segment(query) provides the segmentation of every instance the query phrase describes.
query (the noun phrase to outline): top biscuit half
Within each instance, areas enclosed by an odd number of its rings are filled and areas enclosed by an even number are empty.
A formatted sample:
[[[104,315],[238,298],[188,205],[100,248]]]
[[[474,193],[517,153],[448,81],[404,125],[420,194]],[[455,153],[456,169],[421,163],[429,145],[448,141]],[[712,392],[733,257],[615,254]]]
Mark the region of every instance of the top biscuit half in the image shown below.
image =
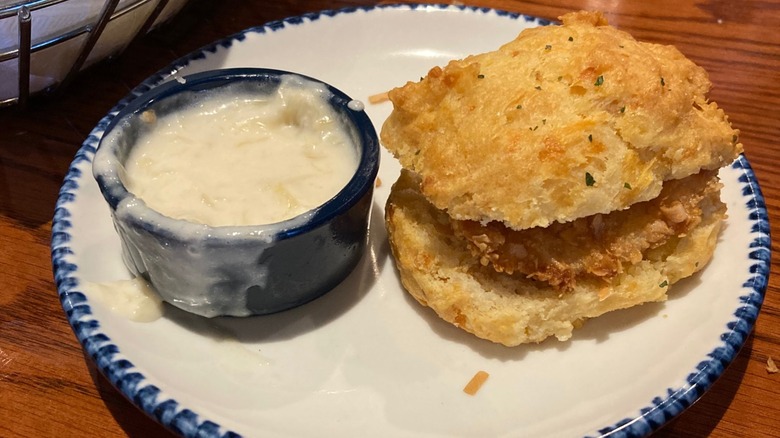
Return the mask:
[[[528,29],[496,51],[473,56],[431,69],[426,77],[389,92],[394,109],[381,130],[382,141],[404,167],[420,175],[422,193],[437,207],[458,220],[497,221],[519,230],[627,208],[634,203],[652,199],[660,193],[663,182],[727,165],[743,151],[738,136],[717,104],[706,99],[711,84],[706,73],[673,47],[635,41],[629,34],[609,26],[600,12],[577,12],[561,16],[562,25]]]

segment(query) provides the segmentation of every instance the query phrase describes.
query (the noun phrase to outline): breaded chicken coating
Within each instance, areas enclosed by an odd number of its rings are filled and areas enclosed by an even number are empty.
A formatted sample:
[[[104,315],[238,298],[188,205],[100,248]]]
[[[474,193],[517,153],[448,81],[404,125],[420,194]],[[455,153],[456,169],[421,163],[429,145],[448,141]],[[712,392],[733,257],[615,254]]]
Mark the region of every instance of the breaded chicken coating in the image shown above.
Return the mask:
[[[465,240],[470,251],[484,266],[491,265],[497,271],[509,274],[518,273],[565,290],[571,290],[577,280],[586,277],[596,277],[608,281],[625,271],[627,266],[635,264],[646,258],[655,259],[666,252],[663,247],[672,247],[701,223],[703,217],[721,219],[725,217],[726,207],[719,198],[721,186],[716,171],[704,171],[693,176],[667,182],[659,196],[651,200],[635,204],[628,209],[603,215],[599,214],[566,223],[555,223],[545,228],[537,227],[519,231],[510,229],[498,222],[492,222],[484,226],[474,221],[451,221],[454,233]]]

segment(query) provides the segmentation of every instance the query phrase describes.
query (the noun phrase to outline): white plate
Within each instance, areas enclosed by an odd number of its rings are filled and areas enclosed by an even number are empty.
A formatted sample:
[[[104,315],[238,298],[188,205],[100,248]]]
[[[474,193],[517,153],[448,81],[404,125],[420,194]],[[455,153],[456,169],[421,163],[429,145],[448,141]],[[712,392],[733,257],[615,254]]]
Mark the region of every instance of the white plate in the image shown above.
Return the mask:
[[[108,378],[137,405],[165,425],[186,436],[360,436],[373,437],[594,436],[612,432],[620,436],[642,436],[656,429],[698,399],[733,359],[752,328],[762,301],[769,270],[769,226],[763,200],[751,169],[743,157],[721,172],[730,215],[712,263],[700,274],[674,286],[669,301],[613,313],[589,322],[568,342],[506,348],[476,338],[444,322],[409,298],[400,285],[387,246],[382,207],[400,168],[389,154],[383,155],[367,253],[355,272],[340,286],[322,298],[292,311],[265,317],[207,320],[167,308],[165,317],[150,323],[136,323],[117,315],[82,290],[85,283],[128,278],[108,210],[91,175],[91,160],[102,131],[117,109],[101,121],[79,151],[62,188],[53,226],[52,254],[60,298],[77,337]],[[528,27],[547,23],[532,18],[485,9],[432,6],[388,6],[308,15],[269,24],[232,36],[173,64],[134,90],[134,96],[169,76],[222,67],[255,66],[292,70],[327,81],[359,100],[423,76],[429,68],[468,54],[494,49]],[[476,397],[464,394],[461,389],[479,369],[491,375]],[[389,102],[367,108],[378,130],[390,110]]]

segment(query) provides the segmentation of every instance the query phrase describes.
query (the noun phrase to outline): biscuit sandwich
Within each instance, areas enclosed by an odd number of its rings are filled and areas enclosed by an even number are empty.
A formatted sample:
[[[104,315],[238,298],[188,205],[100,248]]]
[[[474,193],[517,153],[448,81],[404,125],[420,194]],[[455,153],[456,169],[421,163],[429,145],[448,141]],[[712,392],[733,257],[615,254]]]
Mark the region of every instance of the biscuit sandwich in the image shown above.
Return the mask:
[[[670,285],[703,269],[712,256],[727,209],[720,199],[718,169],[732,162],[743,150],[724,112],[706,98],[711,85],[706,73],[673,47],[636,41],[628,34],[609,26],[600,12],[574,12],[561,17],[562,24],[528,29],[495,51],[464,58],[430,70],[419,82],[412,82],[388,92],[394,108],[381,130],[381,141],[404,167],[388,198],[385,216],[391,248],[404,288],[420,303],[431,308],[443,319],[479,337],[509,346],[540,341],[552,336],[564,341],[586,320],[614,310],[666,299]]]

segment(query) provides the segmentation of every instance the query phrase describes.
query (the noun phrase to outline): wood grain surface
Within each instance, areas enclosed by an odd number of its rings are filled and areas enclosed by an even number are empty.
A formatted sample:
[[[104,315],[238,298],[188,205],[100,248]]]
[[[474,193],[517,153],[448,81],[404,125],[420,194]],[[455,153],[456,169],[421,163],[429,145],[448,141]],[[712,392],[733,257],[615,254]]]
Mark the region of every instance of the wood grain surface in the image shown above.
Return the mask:
[[[53,282],[49,246],[53,210],[60,185],[74,154],[101,117],[134,86],[169,62],[212,41],[265,22],[312,11],[368,4],[360,1],[298,1],[194,0],[168,25],[135,42],[122,56],[86,71],[53,97],[33,99],[25,111],[13,107],[0,110],[0,437],[122,437],[159,437],[172,435],[133,406],[100,375],[84,355],[62,311]],[[611,23],[643,40],[674,45],[709,72],[714,87],[710,96],[730,115],[730,119],[741,132],[741,140],[763,190],[774,234],[779,236],[780,215],[780,0],[661,0],[657,1],[579,0],[487,0],[462,3],[520,12],[553,19],[570,10],[599,9],[606,13]],[[765,302],[751,337],[729,368],[701,400],[657,433],[660,437],[747,437],[780,436],[780,374],[767,373],[767,359],[772,356],[780,365],[780,278],[777,264],[773,263]]]

